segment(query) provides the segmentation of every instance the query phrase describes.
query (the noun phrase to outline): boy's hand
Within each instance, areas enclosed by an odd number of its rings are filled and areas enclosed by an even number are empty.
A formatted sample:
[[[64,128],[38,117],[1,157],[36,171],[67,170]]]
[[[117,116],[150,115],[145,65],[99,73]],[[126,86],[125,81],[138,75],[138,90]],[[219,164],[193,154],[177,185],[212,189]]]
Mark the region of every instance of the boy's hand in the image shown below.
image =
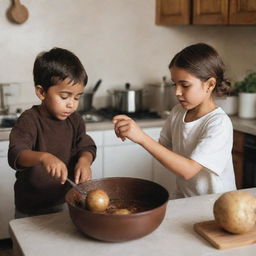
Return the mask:
[[[112,120],[115,126],[114,127],[116,135],[124,141],[125,139],[126,137],[136,143],[141,144],[145,135],[144,133],[134,120],[125,115],[118,115],[112,118],[114,119]]]
[[[86,181],[91,179],[92,177],[91,165],[92,161],[92,157],[91,153],[87,152],[84,152],[79,159],[75,167],[75,183],[78,184]]]
[[[41,163],[46,170],[47,173],[52,177],[56,179],[60,179],[62,185],[63,184],[66,182],[68,172],[67,169],[66,165],[59,159],[53,155],[49,153],[44,153],[41,158]]]

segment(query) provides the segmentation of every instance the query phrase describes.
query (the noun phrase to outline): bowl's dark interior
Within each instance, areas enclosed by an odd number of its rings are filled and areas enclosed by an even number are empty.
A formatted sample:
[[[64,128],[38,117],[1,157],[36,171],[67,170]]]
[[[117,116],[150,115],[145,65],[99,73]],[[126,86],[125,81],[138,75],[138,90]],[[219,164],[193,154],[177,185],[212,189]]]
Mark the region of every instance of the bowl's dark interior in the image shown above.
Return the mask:
[[[107,178],[105,179],[93,180],[83,183],[79,185],[83,190],[88,191],[95,189],[101,189],[105,191],[108,195],[112,203],[116,203],[122,208],[129,208],[129,204],[140,206],[138,204],[142,203],[140,212],[144,209],[147,210],[153,209],[161,205],[167,201],[169,196],[167,191],[162,187],[156,183],[146,180],[130,178]],[[73,191],[67,198],[68,203],[69,203],[76,207],[83,207],[80,203],[83,199],[82,195],[76,192],[78,191]]]

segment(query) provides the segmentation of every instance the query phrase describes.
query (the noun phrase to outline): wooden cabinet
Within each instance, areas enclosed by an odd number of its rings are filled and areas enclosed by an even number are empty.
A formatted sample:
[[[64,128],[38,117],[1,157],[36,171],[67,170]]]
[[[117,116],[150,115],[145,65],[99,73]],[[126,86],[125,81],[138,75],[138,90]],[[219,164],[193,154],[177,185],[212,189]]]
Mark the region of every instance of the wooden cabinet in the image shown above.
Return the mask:
[[[156,3],[156,24],[161,25],[183,25],[190,24],[191,2],[190,0],[157,0]]]
[[[224,24],[228,24],[228,0],[194,0],[193,3],[193,16],[192,23],[195,24],[213,24],[217,25]]]
[[[232,152],[233,162],[235,174],[237,188],[239,189],[243,188],[243,172],[244,154],[244,133],[238,131],[234,131],[233,149]]]
[[[256,25],[256,0],[156,0],[156,25],[184,25],[188,24],[197,25]]]
[[[250,24],[251,25],[256,24],[256,1],[254,0],[230,0],[230,9],[229,14],[230,12],[229,20],[229,24],[242,24],[246,25]]]

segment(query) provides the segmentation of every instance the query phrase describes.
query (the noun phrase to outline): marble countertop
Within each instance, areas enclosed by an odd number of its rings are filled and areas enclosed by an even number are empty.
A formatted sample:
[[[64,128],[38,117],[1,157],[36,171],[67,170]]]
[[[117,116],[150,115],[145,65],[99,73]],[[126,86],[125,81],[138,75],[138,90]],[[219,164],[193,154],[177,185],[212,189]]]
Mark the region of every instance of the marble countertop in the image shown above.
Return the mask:
[[[256,244],[244,246],[232,249],[220,250],[216,249],[212,245],[193,230],[193,225],[196,223],[213,219],[213,205],[219,194],[206,195],[174,200],[169,201],[165,217],[163,221],[157,229],[150,234],[142,238],[136,240],[119,243],[111,243],[101,242],[87,237],[82,234],[76,229],[71,220],[68,212],[59,213],[26,218],[13,220],[10,223],[10,231],[14,247],[15,255],[34,256],[53,256],[57,255],[68,256],[72,255],[109,256],[129,256],[133,255],[148,256],[153,256],[157,255],[164,256],[177,255],[214,256],[227,256],[234,255],[238,256],[251,255],[256,255]],[[256,188],[246,190],[256,194]]]
[[[236,116],[230,116],[231,120],[233,124],[234,130],[240,131],[246,133],[253,135],[256,135],[256,119],[243,119]],[[113,123],[109,120],[104,120],[106,121],[91,123],[87,123],[86,126],[87,131],[111,130],[114,128]],[[154,127],[161,127],[165,124],[165,119],[150,119],[148,120],[141,120],[137,121],[137,122],[141,128]],[[0,141],[8,140],[11,129],[12,128],[0,128]]]

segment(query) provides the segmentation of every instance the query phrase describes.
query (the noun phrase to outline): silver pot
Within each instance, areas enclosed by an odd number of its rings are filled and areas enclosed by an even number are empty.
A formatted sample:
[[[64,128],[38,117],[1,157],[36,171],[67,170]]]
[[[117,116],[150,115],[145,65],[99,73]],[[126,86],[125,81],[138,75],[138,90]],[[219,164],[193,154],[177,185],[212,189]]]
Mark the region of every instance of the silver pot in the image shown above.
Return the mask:
[[[112,90],[108,90],[111,96],[111,104],[113,109],[121,112],[128,113],[132,113],[136,112],[141,111],[143,107],[142,100],[143,93],[143,89],[139,89],[135,90],[130,89],[130,85],[131,84],[127,83],[125,85],[125,89],[119,89],[121,90],[116,89]]]
[[[81,98],[79,103],[78,110],[80,112],[88,112],[92,110],[93,106],[93,97],[95,93],[99,87],[102,81],[100,78],[95,85],[91,92],[87,92],[83,94]]]

